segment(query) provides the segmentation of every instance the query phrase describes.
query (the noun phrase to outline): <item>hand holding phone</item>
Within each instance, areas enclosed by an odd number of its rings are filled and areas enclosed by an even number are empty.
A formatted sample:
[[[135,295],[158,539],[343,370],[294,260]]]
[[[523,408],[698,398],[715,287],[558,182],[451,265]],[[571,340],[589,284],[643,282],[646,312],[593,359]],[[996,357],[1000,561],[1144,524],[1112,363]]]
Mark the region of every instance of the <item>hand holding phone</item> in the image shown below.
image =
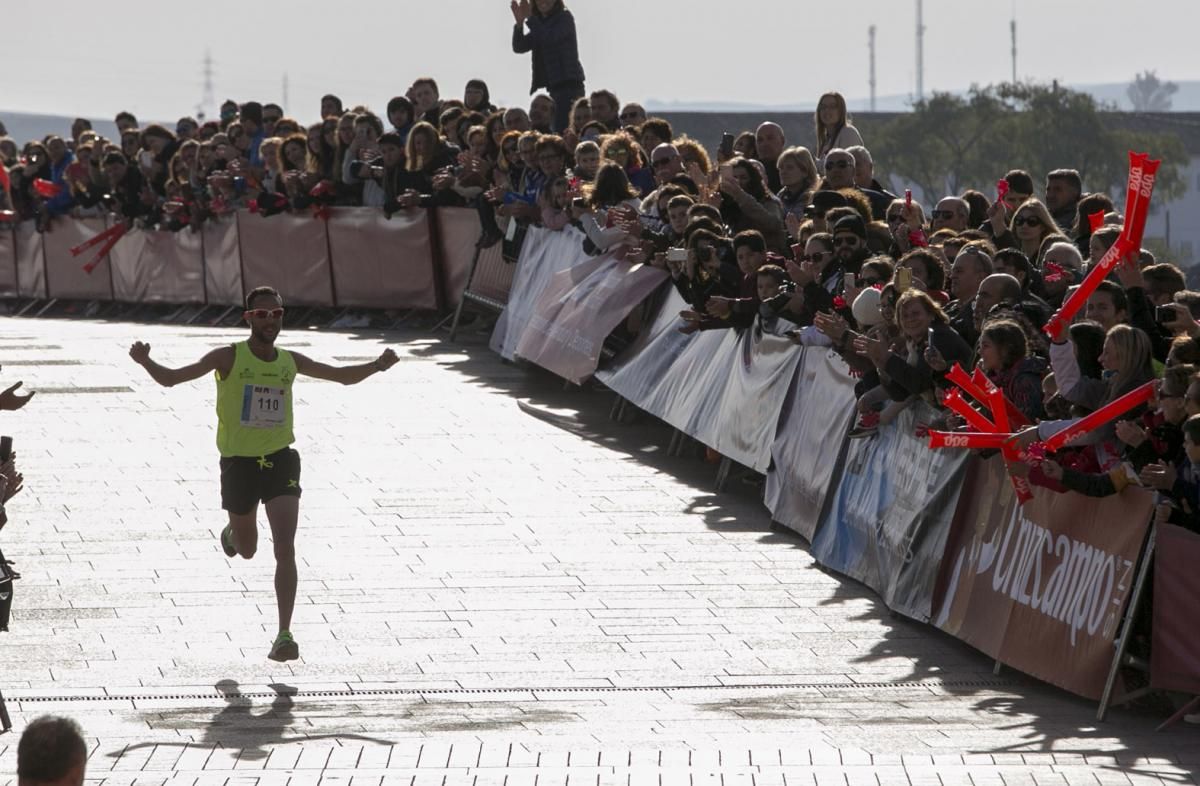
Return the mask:
[[[895,279],[895,288],[897,292],[902,293],[912,287],[912,272],[911,268],[905,267],[901,267],[896,270]]]
[[[1188,315],[1186,306],[1175,303],[1160,305],[1156,307],[1156,321],[1160,324],[1167,327],[1174,325],[1186,325]]]
[[[722,136],[721,142],[719,148],[719,160],[723,161],[732,158],[734,154],[734,136],[726,131]]]

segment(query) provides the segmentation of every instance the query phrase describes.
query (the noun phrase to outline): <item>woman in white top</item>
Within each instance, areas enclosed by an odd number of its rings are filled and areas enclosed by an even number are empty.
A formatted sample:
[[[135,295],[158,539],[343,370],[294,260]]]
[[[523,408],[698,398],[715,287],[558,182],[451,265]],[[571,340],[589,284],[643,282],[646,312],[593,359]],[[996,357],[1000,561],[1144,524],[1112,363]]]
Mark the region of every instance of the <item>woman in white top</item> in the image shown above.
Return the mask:
[[[814,117],[817,141],[817,163],[823,172],[825,155],[834,148],[845,148],[857,145],[864,145],[861,135],[850,122],[844,97],[838,92],[830,92],[821,96]]]
[[[639,205],[638,192],[630,183],[624,169],[619,163],[606,162],[599,170],[593,183],[584,185],[586,211],[581,217],[581,223],[596,252],[614,251],[620,259],[640,242]]]

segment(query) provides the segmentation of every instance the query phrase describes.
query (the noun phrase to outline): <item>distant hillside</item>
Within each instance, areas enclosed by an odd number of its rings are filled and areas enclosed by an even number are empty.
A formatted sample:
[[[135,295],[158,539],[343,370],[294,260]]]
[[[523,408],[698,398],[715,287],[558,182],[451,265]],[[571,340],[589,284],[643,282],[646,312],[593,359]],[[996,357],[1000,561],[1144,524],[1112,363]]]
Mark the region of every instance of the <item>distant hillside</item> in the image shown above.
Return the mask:
[[[792,104],[757,104],[732,101],[724,102],[696,102],[649,99],[645,103],[648,111],[662,113],[685,113],[706,112],[729,113],[758,112],[813,112],[817,95],[811,101]],[[1133,110],[1126,94],[1128,83],[1068,85],[1071,89],[1092,94],[1098,101],[1116,105],[1117,110],[1127,111]],[[1178,81],[1179,90],[1173,97],[1172,112],[1200,112],[1200,81]],[[908,95],[877,96],[875,111],[882,113],[904,112],[910,110],[913,97]],[[868,97],[847,97],[847,104],[852,112],[864,112],[870,110]],[[955,91],[962,95],[966,91]]]
[[[62,116],[35,114],[7,111],[0,108],[0,121],[7,129],[8,135],[20,144],[35,139],[39,139],[51,133],[67,137],[76,115]],[[88,118],[97,132],[109,139],[115,139],[117,132],[114,122],[110,119]]]
[[[816,96],[811,101],[798,103],[779,103],[761,104],[733,101],[704,102],[649,99],[644,103],[649,113],[665,115],[692,115],[709,113],[732,115],[760,114],[768,116],[813,113]],[[9,135],[21,143],[53,133],[64,135],[68,133],[74,116],[37,114],[0,109],[0,121],[7,127]],[[1118,110],[1128,111],[1132,108],[1125,94],[1127,83],[1071,85],[1070,88],[1090,93],[1100,101],[1115,104]],[[1179,90],[1173,97],[1172,113],[1200,112],[1200,81],[1178,81]],[[875,111],[882,115],[910,111],[912,97],[905,95],[877,96]],[[94,127],[104,135],[112,139],[117,130],[111,120],[91,118]],[[847,98],[848,107],[857,115],[869,111],[868,101],[865,97]]]

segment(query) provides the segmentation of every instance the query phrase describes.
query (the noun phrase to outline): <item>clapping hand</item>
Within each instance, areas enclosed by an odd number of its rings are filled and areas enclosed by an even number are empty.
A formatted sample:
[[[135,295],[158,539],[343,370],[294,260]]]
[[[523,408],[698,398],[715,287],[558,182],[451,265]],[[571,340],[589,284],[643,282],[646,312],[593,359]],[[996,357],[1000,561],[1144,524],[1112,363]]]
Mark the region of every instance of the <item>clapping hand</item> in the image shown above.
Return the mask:
[[[789,276],[799,289],[815,281],[815,276],[813,264],[810,259],[798,264],[796,262],[788,260],[785,264]]]
[[[864,335],[860,335],[854,339],[853,346],[856,353],[866,357],[879,368],[885,364],[890,353],[887,345],[884,341]]]
[[[708,298],[706,305],[706,310],[709,315],[720,318],[724,318],[729,316],[731,312],[731,299],[719,296],[713,296]]]
[[[1177,473],[1175,467],[1160,460],[1144,467],[1139,476],[1141,483],[1146,486],[1161,491],[1169,491],[1174,485],[1177,478]]]

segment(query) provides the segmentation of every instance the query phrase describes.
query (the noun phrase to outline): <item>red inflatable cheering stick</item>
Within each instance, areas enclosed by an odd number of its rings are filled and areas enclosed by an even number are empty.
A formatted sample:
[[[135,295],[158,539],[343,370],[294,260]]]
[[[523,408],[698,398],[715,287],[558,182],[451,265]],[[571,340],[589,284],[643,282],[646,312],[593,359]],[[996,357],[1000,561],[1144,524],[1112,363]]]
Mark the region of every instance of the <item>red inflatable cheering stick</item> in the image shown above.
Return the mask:
[[[86,273],[91,274],[103,259],[115,245],[128,231],[128,227],[125,223],[121,222],[78,245],[70,249],[72,256],[76,257],[93,247],[100,246],[99,251],[82,267]]]
[[[1154,395],[1158,380],[1152,380],[1082,418],[1072,426],[1057,433],[1045,441],[1046,451],[1055,452],[1066,447],[1079,438],[1094,431],[1132,409],[1149,401]]]
[[[942,402],[946,407],[962,417],[970,427],[981,433],[998,433],[998,428],[981,413],[970,405],[959,390],[953,389],[946,392]]]
[[[50,181],[39,178],[33,181],[33,187],[37,194],[43,198],[48,199],[54,198],[61,193],[62,187]]]
[[[967,432],[946,432],[929,430],[930,449],[955,448],[982,449],[1002,449],[1011,435],[999,433]]]
[[[1043,330],[1054,340],[1060,342],[1072,320],[1098,286],[1125,256],[1139,251],[1157,170],[1161,162],[1148,160],[1148,155],[1131,151],[1129,155],[1130,165],[1127,189],[1125,220],[1122,232],[1118,239],[1097,264],[1090,270],[1082,283],[1067,299],[1047,323]]]

